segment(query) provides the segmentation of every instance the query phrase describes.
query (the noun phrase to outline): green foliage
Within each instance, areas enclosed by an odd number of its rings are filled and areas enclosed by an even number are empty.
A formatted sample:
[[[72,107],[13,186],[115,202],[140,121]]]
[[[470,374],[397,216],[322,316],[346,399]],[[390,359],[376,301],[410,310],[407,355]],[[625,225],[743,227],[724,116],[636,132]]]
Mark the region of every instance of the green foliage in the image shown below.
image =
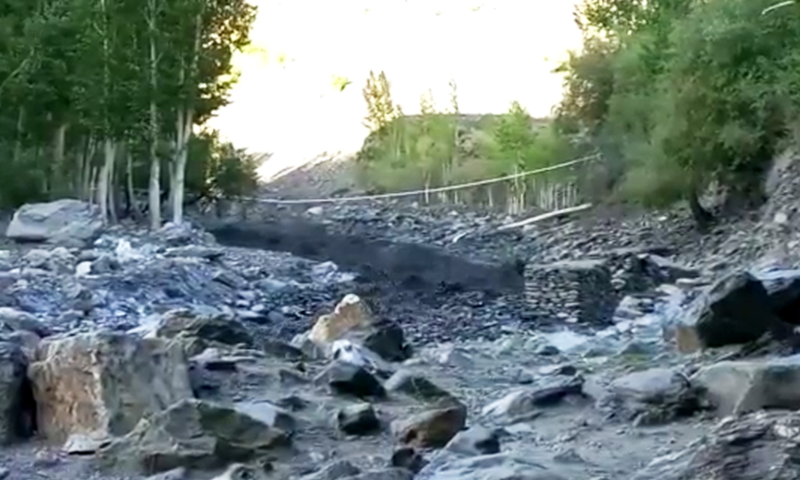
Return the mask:
[[[800,17],[798,10],[785,10],[779,15],[761,15],[762,11],[773,3],[769,0],[733,0],[701,2],[686,0],[625,1],[617,0],[586,0],[578,11],[578,22],[584,33],[584,49],[560,68],[565,74],[565,96],[558,110],[558,128],[567,133],[587,132],[595,145],[601,146],[611,167],[619,196],[659,207],[681,198],[694,198],[706,184],[716,180],[731,191],[751,197],[756,192],[761,172],[770,161],[789,127],[797,122],[800,93]]]
[[[218,131],[212,130],[204,130],[192,138],[189,145],[189,159],[187,173],[187,189],[204,197],[213,199],[255,195],[258,185],[258,175],[257,170],[262,165],[257,157],[235,147],[229,142],[222,141]]]
[[[386,128],[390,122],[399,116],[401,112],[396,108],[391,96],[391,88],[388,80],[383,70],[376,76],[374,72],[370,71],[369,77],[364,88],[362,89],[362,93],[367,105],[368,114],[364,121],[364,125],[372,132],[377,132]]]
[[[127,188],[125,177],[130,170],[134,190],[146,187],[150,161],[147,144],[156,136],[162,172],[168,172],[182,146],[175,144],[177,119],[191,117],[191,124],[200,125],[228,101],[228,95],[237,78],[232,65],[233,54],[248,47],[251,27],[255,18],[255,8],[246,0],[209,1],[203,0],[48,0],[37,1],[7,0],[0,5],[0,168],[15,180],[0,184],[0,206],[15,206],[24,201],[66,194],[87,198],[94,196],[97,187],[91,183],[101,167],[109,165],[103,158],[103,142],[110,141],[117,153],[110,161],[110,191]],[[238,177],[248,189],[249,176],[230,171],[224,174],[226,185]],[[150,105],[156,108],[155,125],[151,124]],[[126,164],[128,151],[132,156],[131,169]]]
[[[567,138],[551,125],[537,124],[517,101],[512,104],[508,113],[500,116],[486,116],[476,120],[469,120],[459,113],[457,86],[451,81],[448,112],[439,112],[430,90],[420,97],[420,114],[415,116],[397,115],[382,126],[375,105],[382,104],[374,98],[392,98],[389,89],[374,88],[375,85],[388,85],[388,81],[371,76],[365,94],[369,115],[374,129],[365,141],[359,155],[361,183],[379,191],[396,191],[434,188],[482,180],[546,166],[567,160],[575,153]],[[482,189],[437,195],[438,201],[469,201],[474,203],[513,202],[520,208],[525,205],[527,192],[532,190],[533,180],[519,179],[496,188],[492,186]],[[569,181],[564,175],[550,177],[559,181]],[[400,110],[393,106],[393,113]],[[425,200],[434,200],[426,195]]]

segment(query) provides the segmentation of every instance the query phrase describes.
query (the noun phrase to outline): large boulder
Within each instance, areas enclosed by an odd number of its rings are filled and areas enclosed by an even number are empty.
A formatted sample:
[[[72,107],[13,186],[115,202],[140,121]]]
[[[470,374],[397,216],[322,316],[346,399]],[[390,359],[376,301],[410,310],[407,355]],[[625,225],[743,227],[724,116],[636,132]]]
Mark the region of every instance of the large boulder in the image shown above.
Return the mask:
[[[773,311],[773,303],[765,287],[758,279],[746,272],[738,272],[723,278],[716,283],[695,303],[687,321],[680,327],[691,329],[700,347],[707,348],[715,348],[754,341],[769,332],[780,335],[788,331],[787,326]],[[692,337],[684,332],[683,337]]]
[[[635,475],[632,480],[701,480],[714,479],[737,480],[786,480],[800,478],[800,464],[796,461],[799,444],[797,434],[800,429],[800,414],[784,412],[761,412],[738,418],[730,417],[722,421],[710,434],[681,451],[655,459]]]
[[[49,440],[64,441],[73,434],[100,440],[129,433],[142,418],[160,412],[175,402],[192,396],[187,365],[184,355],[180,347],[160,339],[142,339],[126,334],[106,331],[42,342],[37,355],[37,361],[30,365],[29,374],[37,407],[38,430]]]
[[[103,227],[98,208],[85,202],[73,199],[63,199],[47,203],[27,204],[17,210],[6,230],[6,236],[17,241],[40,242],[80,246],[93,239]]]
[[[800,355],[761,361],[725,361],[701,368],[690,380],[721,416],[742,414],[768,408],[800,409]]]
[[[291,444],[288,434],[237,408],[195,399],[181,400],[161,413],[141,420],[134,430],[124,437],[118,439],[103,449],[99,454],[106,464],[126,467],[148,475],[181,467],[190,468],[221,468],[232,462],[247,461]]]
[[[349,294],[344,297],[330,314],[322,315],[317,321],[309,333],[309,340],[324,350],[330,353],[334,344],[338,341],[348,339],[379,355],[385,361],[403,361],[410,356],[409,348],[406,344],[402,328],[392,321],[375,319],[370,309],[361,298],[353,294]]]

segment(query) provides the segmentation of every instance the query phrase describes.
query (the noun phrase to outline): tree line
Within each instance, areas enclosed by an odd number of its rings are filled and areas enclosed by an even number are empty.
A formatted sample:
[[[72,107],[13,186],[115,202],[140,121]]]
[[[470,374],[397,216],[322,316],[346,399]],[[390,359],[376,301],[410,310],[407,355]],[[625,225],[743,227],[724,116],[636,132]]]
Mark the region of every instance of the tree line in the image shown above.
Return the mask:
[[[507,111],[500,115],[484,115],[477,118],[461,114],[457,84],[452,80],[446,108],[438,107],[430,90],[420,96],[419,115],[406,115],[392,99],[390,82],[384,72],[371,72],[362,91],[367,108],[364,124],[370,131],[358,156],[358,162],[361,184],[378,192],[421,189],[426,190],[517,174],[570,160],[587,152],[586,147],[573,145],[572,141],[555,129],[551,122],[534,120],[519,102],[511,102]],[[580,179],[575,170],[554,172],[544,176],[518,177],[505,182],[468,189],[440,193],[434,196],[423,194],[424,202],[461,203],[499,208],[514,214],[529,207],[557,208],[576,202],[578,198],[566,198],[572,190],[560,190],[551,187],[570,186]]]
[[[124,202],[135,214],[137,191],[148,190],[147,208],[153,229],[161,225],[164,205],[175,223],[182,222],[186,190],[202,196],[223,190],[234,193],[254,188],[257,159],[221,140],[216,132],[206,131],[194,136],[194,126],[201,125],[228,102],[228,96],[237,79],[232,63],[234,54],[247,46],[257,9],[246,0],[6,0],[0,4],[0,170],[0,204],[11,207],[27,201],[69,195],[96,201],[105,222],[116,219]]]

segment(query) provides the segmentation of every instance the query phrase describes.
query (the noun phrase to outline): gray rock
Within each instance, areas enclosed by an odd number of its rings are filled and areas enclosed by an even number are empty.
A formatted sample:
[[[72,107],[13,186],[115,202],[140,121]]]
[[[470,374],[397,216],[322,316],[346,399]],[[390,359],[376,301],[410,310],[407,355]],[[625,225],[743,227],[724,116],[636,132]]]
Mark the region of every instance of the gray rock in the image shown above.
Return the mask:
[[[154,475],[147,478],[146,480],[184,480],[188,474],[186,468],[178,468],[159,474]]]
[[[424,468],[427,463],[423,456],[418,451],[412,447],[401,447],[394,451],[390,460],[390,466],[399,468],[403,468],[414,473],[419,473]]]
[[[483,415],[497,417],[501,416],[512,420],[517,418],[526,417],[538,408],[552,405],[559,402],[564,398],[571,395],[583,395],[582,389],[584,381],[582,377],[578,376],[569,377],[564,376],[543,377],[538,385],[514,390],[504,397],[486,406],[482,411]]]
[[[708,400],[721,416],[742,414],[766,408],[800,409],[800,355],[759,361],[724,361],[702,368],[690,379],[692,384],[702,391],[704,398]]]
[[[391,427],[394,434],[402,444],[408,445],[418,448],[440,448],[446,446],[455,435],[465,427],[467,414],[466,408],[462,405],[443,405],[442,407],[412,415],[406,418],[398,420],[392,423]]]
[[[755,341],[768,332],[773,332],[779,337],[786,335],[791,329],[774,314],[770,297],[763,284],[749,273],[738,272],[721,279],[703,296],[698,299],[692,309],[685,326],[693,328],[701,345],[706,348],[713,348]]]
[[[47,203],[27,204],[16,211],[6,231],[6,236],[11,239],[19,241],[44,242],[74,246],[81,246],[92,240],[99,232],[102,227],[98,208],[82,201],[71,199],[64,199]]]
[[[380,423],[373,407],[369,404],[358,404],[342,408],[337,414],[336,419],[339,429],[345,433],[351,435],[364,435],[372,433],[380,429]]]
[[[45,337],[50,333],[48,328],[32,314],[8,307],[0,307],[0,323],[4,324],[8,330],[15,331],[28,331],[34,333],[40,337]]]
[[[369,372],[365,369],[356,365],[340,361],[334,361],[314,379],[315,383],[325,383],[329,385],[333,391],[342,394],[353,395],[359,397],[382,397],[386,394],[385,390],[378,380]]]
[[[344,460],[339,460],[325,466],[318,471],[308,475],[303,476],[300,480],[337,480],[345,478],[350,478],[361,473],[361,470],[348,461]]]
[[[642,423],[661,423],[670,421],[682,415],[693,413],[697,408],[697,395],[686,376],[677,370],[660,368],[656,368],[628,374],[613,381],[610,386],[608,395],[600,400],[599,405],[602,409],[610,410],[613,414],[626,420],[635,420]]]
[[[472,427],[467,430],[459,432],[447,445],[444,449],[457,454],[471,456],[488,455],[500,453],[500,437],[496,430],[491,430],[478,425]]]
[[[185,308],[172,310],[162,315],[156,332],[157,336],[164,338],[187,337],[194,338],[208,342],[216,342],[230,346],[243,345],[252,349],[253,339],[250,333],[242,323],[221,312],[213,311],[206,312],[198,309]]]
[[[143,420],[127,435],[116,440],[100,452],[100,458],[106,465],[116,465],[130,469],[137,469],[149,475],[181,467],[206,469],[223,467],[233,462],[249,460],[290,445],[290,439],[286,433],[234,408],[211,402],[191,399],[178,402],[163,412]]]
[[[737,418],[729,417],[718,424],[711,433],[683,450],[657,458],[635,475],[631,480],[704,480],[708,479],[743,480],[786,480],[800,478],[800,465],[794,460],[797,449],[797,433],[800,429],[800,414],[793,412],[760,412]]]
[[[424,377],[416,375],[404,370],[401,370],[394,373],[384,384],[384,388],[391,393],[401,393],[425,402],[434,402],[443,399],[453,399],[454,397],[448,392]]]
[[[233,405],[237,411],[250,416],[255,419],[271,427],[277,428],[285,432],[294,432],[297,428],[297,421],[291,413],[277,406],[265,401],[255,401],[251,402],[238,402]]]
[[[435,459],[416,476],[415,480],[567,480],[563,477],[550,471],[544,466],[535,462],[504,454],[496,454],[464,458],[449,456],[441,456]]]
[[[414,478],[414,474],[409,470],[401,468],[388,468],[388,469],[365,472],[349,478],[352,480],[411,480]]]

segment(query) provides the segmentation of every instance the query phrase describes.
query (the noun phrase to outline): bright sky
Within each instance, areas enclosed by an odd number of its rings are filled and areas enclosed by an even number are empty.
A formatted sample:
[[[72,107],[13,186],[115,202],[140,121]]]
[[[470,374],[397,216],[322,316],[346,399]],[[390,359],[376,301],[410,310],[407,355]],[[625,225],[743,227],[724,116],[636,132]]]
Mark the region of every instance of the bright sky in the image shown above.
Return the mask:
[[[233,93],[233,101],[213,122],[236,145],[258,152],[274,152],[272,165],[261,173],[268,176],[274,169],[309,159],[323,152],[357,151],[366,133],[361,123],[366,111],[361,91],[370,70],[386,72],[395,99],[408,114],[417,112],[420,95],[431,88],[437,102],[445,108],[449,100],[449,80],[457,82],[461,110],[466,113],[499,113],[505,111],[513,100],[521,102],[535,116],[546,116],[561,96],[561,78],[551,72],[566,56],[566,50],[579,47],[580,37],[571,17],[576,0],[253,0],[260,9],[252,37],[255,45],[267,52],[238,59],[242,76]],[[333,76],[345,77],[353,82],[342,93],[333,87]]]

